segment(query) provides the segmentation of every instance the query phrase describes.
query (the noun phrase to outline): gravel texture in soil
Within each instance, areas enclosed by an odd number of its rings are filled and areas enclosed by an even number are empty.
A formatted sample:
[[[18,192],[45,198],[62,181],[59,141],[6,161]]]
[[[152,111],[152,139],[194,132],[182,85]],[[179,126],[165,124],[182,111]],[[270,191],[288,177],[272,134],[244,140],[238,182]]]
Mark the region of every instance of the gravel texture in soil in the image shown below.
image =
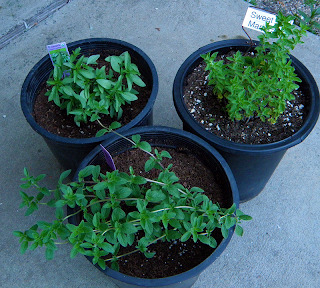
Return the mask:
[[[254,117],[239,121],[231,121],[225,108],[226,104],[225,99],[220,100],[212,93],[212,86],[209,86],[207,78],[210,71],[205,71],[206,65],[202,60],[199,65],[195,67],[188,77],[186,83],[184,91],[184,100],[189,111],[197,122],[201,125],[208,131],[213,133],[225,139],[236,143],[253,144],[265,144],[279,141],[289,137],[299,130],[303,124],[305,113],[306,100],[301,90],[296,90],[292,92],[296,100],[287,101],[285,112],[280,116],[275,124],[272,124],[268,121],[262,122],[260,118]],[[235,52],[231,51],[228,55],[222,55],[217,57],[216,61],[225,59],[225,56],[230,56]]]
[[[305,4],[306,0],[284,0],[280,1],[272,0],[256,0],[256,7],[275,13],[279,13],[277,12],[280,11],[285,15],[299,15],[299,10],[307,14],[308,15],[310,15],[311,10],[309,6]],[[318,35],[320,35],[320,30],[318,29],[314,29],[314,33]],[[317,1],[314,7],[315,8],[316,8],[320,7],[320,1]],[[314,20],[319,23],[320,23],[320,17],[316,17]]]

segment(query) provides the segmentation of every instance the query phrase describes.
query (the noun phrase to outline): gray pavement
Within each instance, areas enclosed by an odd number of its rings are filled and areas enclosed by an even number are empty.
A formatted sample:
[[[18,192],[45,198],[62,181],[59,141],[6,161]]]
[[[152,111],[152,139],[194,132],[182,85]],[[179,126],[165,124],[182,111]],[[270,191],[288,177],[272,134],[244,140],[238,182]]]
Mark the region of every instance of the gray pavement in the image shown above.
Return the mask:
[[[29,217],[24,217],[24,210],[17,210],[20,202],[19,187],[23,167],[27,167],[36,175],[42,173],[49,175],[44,182],[52,187],[62,170],[40,136],[29,127],[20,109],[20,90],[25,77],[36,62],[46,54],[46,45],[64,41],[69,42],[92,37],[102,37],[117,38],[131,43],[141,48],[154,61],[159,77],[159,93],[154,109],[154,124],[181,128],[182,124],[174,109],[171,92],[174,77],[180,65],[196,49],[213,41],[244,36],[241,26],[248,4],[241,0],[234,1],[192,0],[119,0],[115,1],[73,0],[0,50],[0,94],[1,98],[0,113],[0,145],[1,149],[0,168],[1,181],[0,206],[1,231],[0,250],[0,287],[115,287],[106,276],[99,271],[82,256],[77,256],[76,260],[69,258],[70,246],[61,246],[52,261],[45,261],[44,249],[20,255],[18,241],[12,234],[12,230],[25,230],[40,218],[48,221],[52,220],[51,211],[41,210]],[[319,209],[320,205],[319,189],[320,167],[320,129],[319,122],[308,138],[301,144],[288,151],[264,190],[259,196],[249,202],[241,204],[241,210],[253,216],[254,220],[244,224],[245,234],[242,238],[234,237],[222,255],[207,269],[200,276],[193,288],[230,287],[320,287]],[[320,85],[319,55],[320,38],[309,34],[304,44],[297,47],[293,54],[305,64]],[[34,15],[21,15],[30,9],[30,13],[37,13],[30,1],[16,1],[20,5],[26,5],[17,19],[28,19]],[[20,8],[12,6],[14,1],[2,1],[0,14],[10,8],[15,14]],[[51,1],[41,1],[50,5]],[[251,36],[257,34],[250,31]]]

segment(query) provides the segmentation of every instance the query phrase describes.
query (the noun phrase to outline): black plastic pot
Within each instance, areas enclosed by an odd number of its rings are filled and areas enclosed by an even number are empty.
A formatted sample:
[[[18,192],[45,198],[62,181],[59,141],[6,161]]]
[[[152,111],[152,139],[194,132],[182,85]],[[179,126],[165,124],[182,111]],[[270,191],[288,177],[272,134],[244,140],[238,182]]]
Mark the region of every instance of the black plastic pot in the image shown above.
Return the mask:
[[[235,202],[238,208],[239,202],[239,197],[236,183],[231,171],[223,157],[210,145],[200,138],[185,131],[172,128],[155,126],[137,127],[124,132],[123,135],[129,137],[132,135],[139,134],[142,141],[147,141],[153,146],[176,148],[182,147],[191,153],[195,155],[217,174],[219,179],[221,179],[221,184],[230,202],[228,204],[230,207]],[[121,288],[147,287],[178,288],[187,288],[192,286],[198,278],[199,274],[210,265],[211,265],[223,251],[229,243],[235,229],[231,229],[228,238],[223,240],[209,257],[199,265],[188,271],[171,277],[155,279],[135,278],[110,269],[102,270],[98,265],[94,265],[109,277]],[[126,140],[115,135],[112,135],[101,144],[109,151],[112,156],[119,154],[131,148],[132,144]],[[79,167],[75,175],[73,180],[77,182],[77,176],[80,170],[89,165],[96,165],[105,161],[100,147],[96,147],[83,161]],[[81,221],[74,216],[69,220],[73,224],[77,224]],[[68,207],[68,214],[72,214],[74,210]],[[92,257],[87,257],[90,262]]]
[[[302,142],[308,135],[316,124],[319,114],[319,91],[316,82],[306,67],[298,60],[294,57],[290,56],[297,75],[303,82],[299,84],[303,91],[309,98],[308,114],[303,125],[300,130],[291,137],[278,142],[267,144],[252,145],[235,143],[221,138],[203,128],[194,118],[187,108],[183,98],[183,91],[186,78],[192,71],[203,59],[199,55],[211,52],[217,52],[221,55],[233,50],[247,51],[250,47],[250,41],[241,39],[222,41],[207,45],[201,48],[189,56],[181,66],[178,71],[175,78],[173,88],[173,96],[174,104],[179,116],[183,122],[183,128],[199,136],[204,139],[219,151],[226,160],[232,170],[238,186],[240,198],[240,202],[247,201],[257,196],[263,189],[281,160],[287,149]],[[255,46],[260,42],[254,41]]]
[[[40,126],[35,120],[33,116],[33,108],[38,89],[43,82],[48,79],[49,75],[53,68],[49,55],[46,55],[33,67],[27,76],[23,84],[21,92],[21,107],[26,119],[30,125],[37,133],[41,135],[54,155],[65,169],[71,169],[75,171],[83,159],[89,152],[106,138],[106,136],[80,139],[63,137],[50,133]],[[152,116],[153,107],[158,91],[158,76],[154,65],[150,58],[141,50],[132,44],[120,40],[105,38],[93,38],[78,41],[68,44],[69,51],[74,51],[77,47],[81,47],[81,53],[88,56],[94,54],[98,54],[100,51],[113,49],[120,52],[128,51],[132,58],[132,62],[136,64],[144,79],[153,88],[147,104],[136,118],[132,119],[132,121],[118,130],[119,133],[136,126],[151,125],[153,121]]]

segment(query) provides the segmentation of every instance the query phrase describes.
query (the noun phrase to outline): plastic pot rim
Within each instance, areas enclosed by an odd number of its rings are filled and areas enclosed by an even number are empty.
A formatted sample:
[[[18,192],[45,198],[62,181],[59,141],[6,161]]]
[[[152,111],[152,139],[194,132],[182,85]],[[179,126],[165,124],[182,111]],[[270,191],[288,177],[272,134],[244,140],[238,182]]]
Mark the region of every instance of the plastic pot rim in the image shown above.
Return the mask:
[[[164,278],[150,279],[134,277],[120,273],[107,267],[106,270],[102,270],[97,264],[95,266],[102,272],[111,277],[124,282],[128,284],[137,285],[137,280],[141,287],[148,287],[168,285],[183,281],[197,276],[216,260],[224,250],[230,241],[234,233],[234,227],[229,230],[229,234],[227,239],[223,239],[211,255],[198,265],[192,269],[176,275]],[[174,128],[162,126],[140,126],[125,131],[122,135],[127,137],[131,135],[146,133],[167,133],[173,135],[177,135],[181,136],[189,141],[197,142],[207,150],[212,153],[225,172],[227,178],[229,182],[232,194],[233,200],[238,209],[239,206],[239,195],[235,179],[227,163],[217,150],[201,138],[189,132]],[[76,172],[73,180],[76,181],[80,170],[84,168],[89,162],[92,159],[102,151],[98,145],[97,147],[88,154],[82,162]],[[111,143],[120,139],[121,137],[114,134],[108,137],[101,145],[106,146]],[[90,261],[91,257],[85,257]]]
[[[291,55],[290,56],[293,65],[300,76],[310,87],[310,103],[311,103],[309,112],[302,127],[294,134],[292,136],[277,142],[265,144],[246,144],[229,141],[205,130],[193,117],[188,110],[183,100],[183,92],[184,80],[188,74],[189,70],[202,59],[200,55],[213,51],[217,49],[233,47],[242,46],[250,48],[250,41],[242,39],[233,39],[216,42],[206,45],[193,52],[183,63],[180,67],[175,77],[173,87],[173,92],[174,104],[179,115],[183,122],[185,122],[202,137],[215,144],[215,147],[229,153],[246,154],[254,155],[272,153],[288,149],[300,143],[309,135],[316,123],[319,116],[320,105],[319,98],[319,91],[315,80],[309,71],[298,59]],[[253,41],[254,45],[255,46],[259,45],[259,41]]]
[[[70,52],[84,43],[91,44],[109,42],[118,46],[126,47],[141,55],[149,67],[152,75],[152,80],[153,84],[151,93],[148,101],[146,105],[138,115],[127,124],[116,130],[120,133],[133,127],[140,123],[147,116],[151,113],[158,91],[158,75],[155,66],[147,54],[133,44],[121,40],[109,38],[90,38],[76,41],[67,44]],[[26,119],[34,131],[35,131],[45,138],[61,143],[72,144],[89,144],[97,142],[101,142],[107,137],[104,135],[99,137],[81,138],[73,138],[63,137],[49,132],[37,123],[27,107],[27,98],[21,96],[21,108]],[[21,95],[25,95],[28,86],[33,76],[33,71],[35,71],[49,60],[51,62],[49,55],[47,54],[38,62],[37,62],[29,72],[23,83],[21,91]]]

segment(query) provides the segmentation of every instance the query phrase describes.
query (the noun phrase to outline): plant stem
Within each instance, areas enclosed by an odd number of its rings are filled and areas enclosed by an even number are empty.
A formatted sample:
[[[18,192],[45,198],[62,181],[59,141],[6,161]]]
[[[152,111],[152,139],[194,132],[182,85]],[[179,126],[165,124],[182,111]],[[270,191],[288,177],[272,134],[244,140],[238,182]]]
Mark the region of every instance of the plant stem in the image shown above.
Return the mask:
[[[104,128],[109,132],[112,132],[118,136],[128,141],[133,145],[135,146],[136,144],[134,141],[129,138],[126,137],[111,129],[110,129],[103,125],[99,119],[95,120]],[[145,150],[139,147],[138,148],[146,153],[155,159],[157,159],[152,153]],[[163,165],[159,162],[159,164],[162,168],[163,169],[164,169]]]
[[[121,255],[120,256],[116,256],[117,259],[124,257],[129,255],[140,251],[139,249],[136,249],[132,251]],[[166,236],[165,234],[161,236],[151,242],[147,245],[147,247],[152,244],[157,242],[159,240],[165,237]],[[105,261],[110,261],[114,259],[112,258],[108,258],[110,259],[106,259]],[[174,230],[176,230],[175,228]]]
[[[148,179],[150,178],[145,178],[146,181],[152,183],[158,184],[162,186],[165,186],[166,184],[162,182],[159,182],[154,180]],[[182,190],[178,188],[178,191],[183,194],[186,195],[188,194]]]

